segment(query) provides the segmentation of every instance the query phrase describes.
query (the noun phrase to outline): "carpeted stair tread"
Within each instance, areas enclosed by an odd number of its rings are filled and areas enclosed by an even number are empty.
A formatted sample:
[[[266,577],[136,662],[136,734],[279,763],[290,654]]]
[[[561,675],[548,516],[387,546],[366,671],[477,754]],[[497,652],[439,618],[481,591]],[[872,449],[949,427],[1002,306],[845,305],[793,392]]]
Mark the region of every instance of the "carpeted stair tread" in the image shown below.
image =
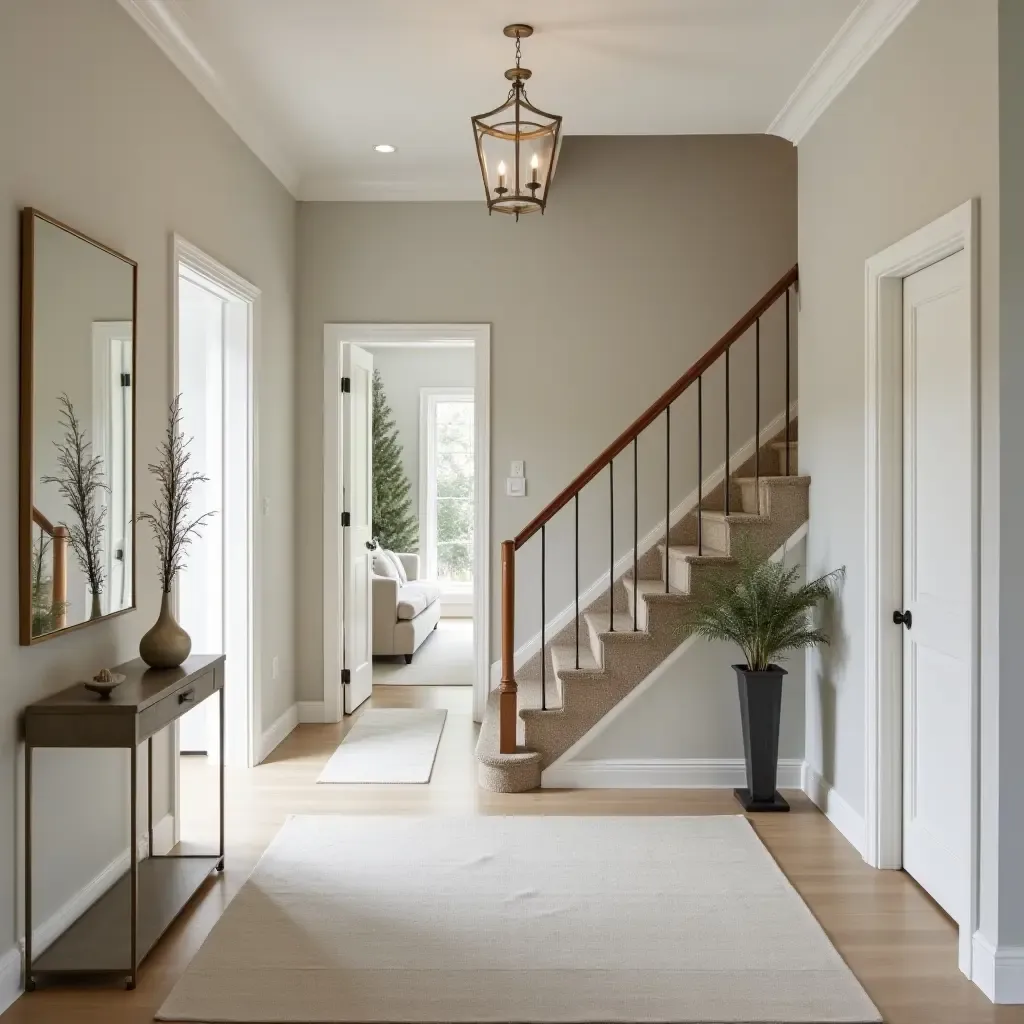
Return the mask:
[[[695,545],[670,545],[668,550],[670,558],[683,559],[726,559],[730,557],[726,551],[712,548],[706,542],[700,549]],[[664,543],[658,546],[664,552]]]
[[[584,612],[583,618],[592,634],[602,634],[610,632],[633,632],[633,619],[630,611],[615,611],[609,622],[609,614],[607,609]],[[631,588],[627,588],[627,593],[631,593]]]
[[[638,583],[638,592],[640,598],[650,595],[657,596],[666,594],[666,587],[663,579],[640,579]],[[634,581],[630,578],[624,578],[623,583],[631,606]],[[683,597],[687,596],[685,592],[673,587],[668,587],[668,594],[672,596]]]
[[[579,663],[577,668],[576,653],[576,644],[552,646],[550,650],[553,670],[556,676],[564,672],[602,672],[602,667],[596,659],[588,643],[587,644],[582,636],[579,648]]]

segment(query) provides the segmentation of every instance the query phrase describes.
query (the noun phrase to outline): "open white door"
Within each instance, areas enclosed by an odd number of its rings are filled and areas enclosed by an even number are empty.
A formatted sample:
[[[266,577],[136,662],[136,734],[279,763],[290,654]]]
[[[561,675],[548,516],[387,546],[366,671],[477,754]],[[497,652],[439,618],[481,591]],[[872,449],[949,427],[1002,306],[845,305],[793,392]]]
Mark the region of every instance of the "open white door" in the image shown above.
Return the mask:
[[[903,640],[903,866],[960,925],[968,922],[970,893],[970,707],[972,630],[971,501],[971,343],[968,259],[962,251],[904,279],[904,466],[903,609],[897,613],[905,628]]]
[[[372,390],[373,362],[370,352],[345,342],[342,346],[342,405],[341,428],[342,478],[342,606],[344,711],[349,714],[371,695],[372,687]]]

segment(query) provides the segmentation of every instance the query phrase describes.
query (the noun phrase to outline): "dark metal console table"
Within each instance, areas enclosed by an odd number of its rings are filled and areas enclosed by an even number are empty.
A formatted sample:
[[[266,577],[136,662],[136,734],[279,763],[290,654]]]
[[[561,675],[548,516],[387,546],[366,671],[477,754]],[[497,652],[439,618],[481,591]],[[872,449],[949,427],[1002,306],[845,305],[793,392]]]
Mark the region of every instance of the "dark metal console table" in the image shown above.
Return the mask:
[[[32,992],[39,976],[124,975],[128,989],[135,988],[140,963],[213,870],[224,870],[224,655],[190,657],[178,670],[151,670],[138,658],[113,670],[127,677],[105,700],[78,684],[29,706],[25,712],[25,989]],[[127,749],[130,754],[130,867],[126,873],[35,960],[32,955],[32,753],[38,747]],[[214,693],[220,698],[219,853],[153,856],[153,736]],[[138,745],[145,739],[148,744],[148,818],[149,856],[140,862],[138,854]]]

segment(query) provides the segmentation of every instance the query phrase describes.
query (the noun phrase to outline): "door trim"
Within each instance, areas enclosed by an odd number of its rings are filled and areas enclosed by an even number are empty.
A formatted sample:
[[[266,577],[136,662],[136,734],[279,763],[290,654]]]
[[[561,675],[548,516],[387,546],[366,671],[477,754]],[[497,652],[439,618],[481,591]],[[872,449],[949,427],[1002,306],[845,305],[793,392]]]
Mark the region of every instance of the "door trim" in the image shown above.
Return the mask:
[[[245,303],[248,308],[247,366],[248,420],[246,426],[248,446],[248,586],[248,626],[249,664],[245,722],[244,767],[252,767],[262,759],[261,652],[262,620],[262,517],[257,515],[259,478],[258,467],[258,414],[256,398],[259,375],[259,347],[261,324],[261,290],[174,232],[171,237],[171,377],[172,395],[179,391],[178,310],[179,266],[189,268],[222,289],[226,297]],[[180,762],[179,724],[176,720],[172,728],[174,828],[174,842],[179,840]],[[173,597],[176,611],[177,593]]]
[[[340,588],[341,572],[341,547],[338,542],[340,453],[338,443],[340,424],[340,345],[347,342],[363,346],[474,347],[475,448],[474,643],[475,679],[473,697],[474,721],[481,722],[489,690],[490,616],[490,324],[393,324],[325,323],[324,328],[323,459],[323,722],[336,722],[342,719],[343,705],[340,677],[342,665]]]
[[[972,426],[971,451],[971,622],[969,755],[970,759],[969,814],[971,824],[969,920],[960,927],[960,969],[971,977],[971,938],[978,925],[979,694],[980,690],[979,647],[980,542],[979,533],[979,333],[978,200],[973,199],[865,261],[865,370],[866,374],[865,505],[865,839],[863,855],[868,864],[881,869],[902,867],[902,630],[892,624],[892,610],[902,606],[902,437],[903,279],[961,250],[967,255],[971,343],[970,417]]]

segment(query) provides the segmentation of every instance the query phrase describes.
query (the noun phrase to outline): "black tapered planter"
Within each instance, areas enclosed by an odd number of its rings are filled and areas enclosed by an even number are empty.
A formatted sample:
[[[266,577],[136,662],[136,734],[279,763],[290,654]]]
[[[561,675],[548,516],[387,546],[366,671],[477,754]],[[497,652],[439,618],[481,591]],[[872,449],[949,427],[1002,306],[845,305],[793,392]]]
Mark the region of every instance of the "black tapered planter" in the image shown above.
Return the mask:
[[[751,671],[746,666],[733,665],[737,678],[745,754],[747,787],[734,790],[735,795],[746,811],[789,811],[789,804],[776,790],[783,675],[788,673],[774,664],[764,671]]]

